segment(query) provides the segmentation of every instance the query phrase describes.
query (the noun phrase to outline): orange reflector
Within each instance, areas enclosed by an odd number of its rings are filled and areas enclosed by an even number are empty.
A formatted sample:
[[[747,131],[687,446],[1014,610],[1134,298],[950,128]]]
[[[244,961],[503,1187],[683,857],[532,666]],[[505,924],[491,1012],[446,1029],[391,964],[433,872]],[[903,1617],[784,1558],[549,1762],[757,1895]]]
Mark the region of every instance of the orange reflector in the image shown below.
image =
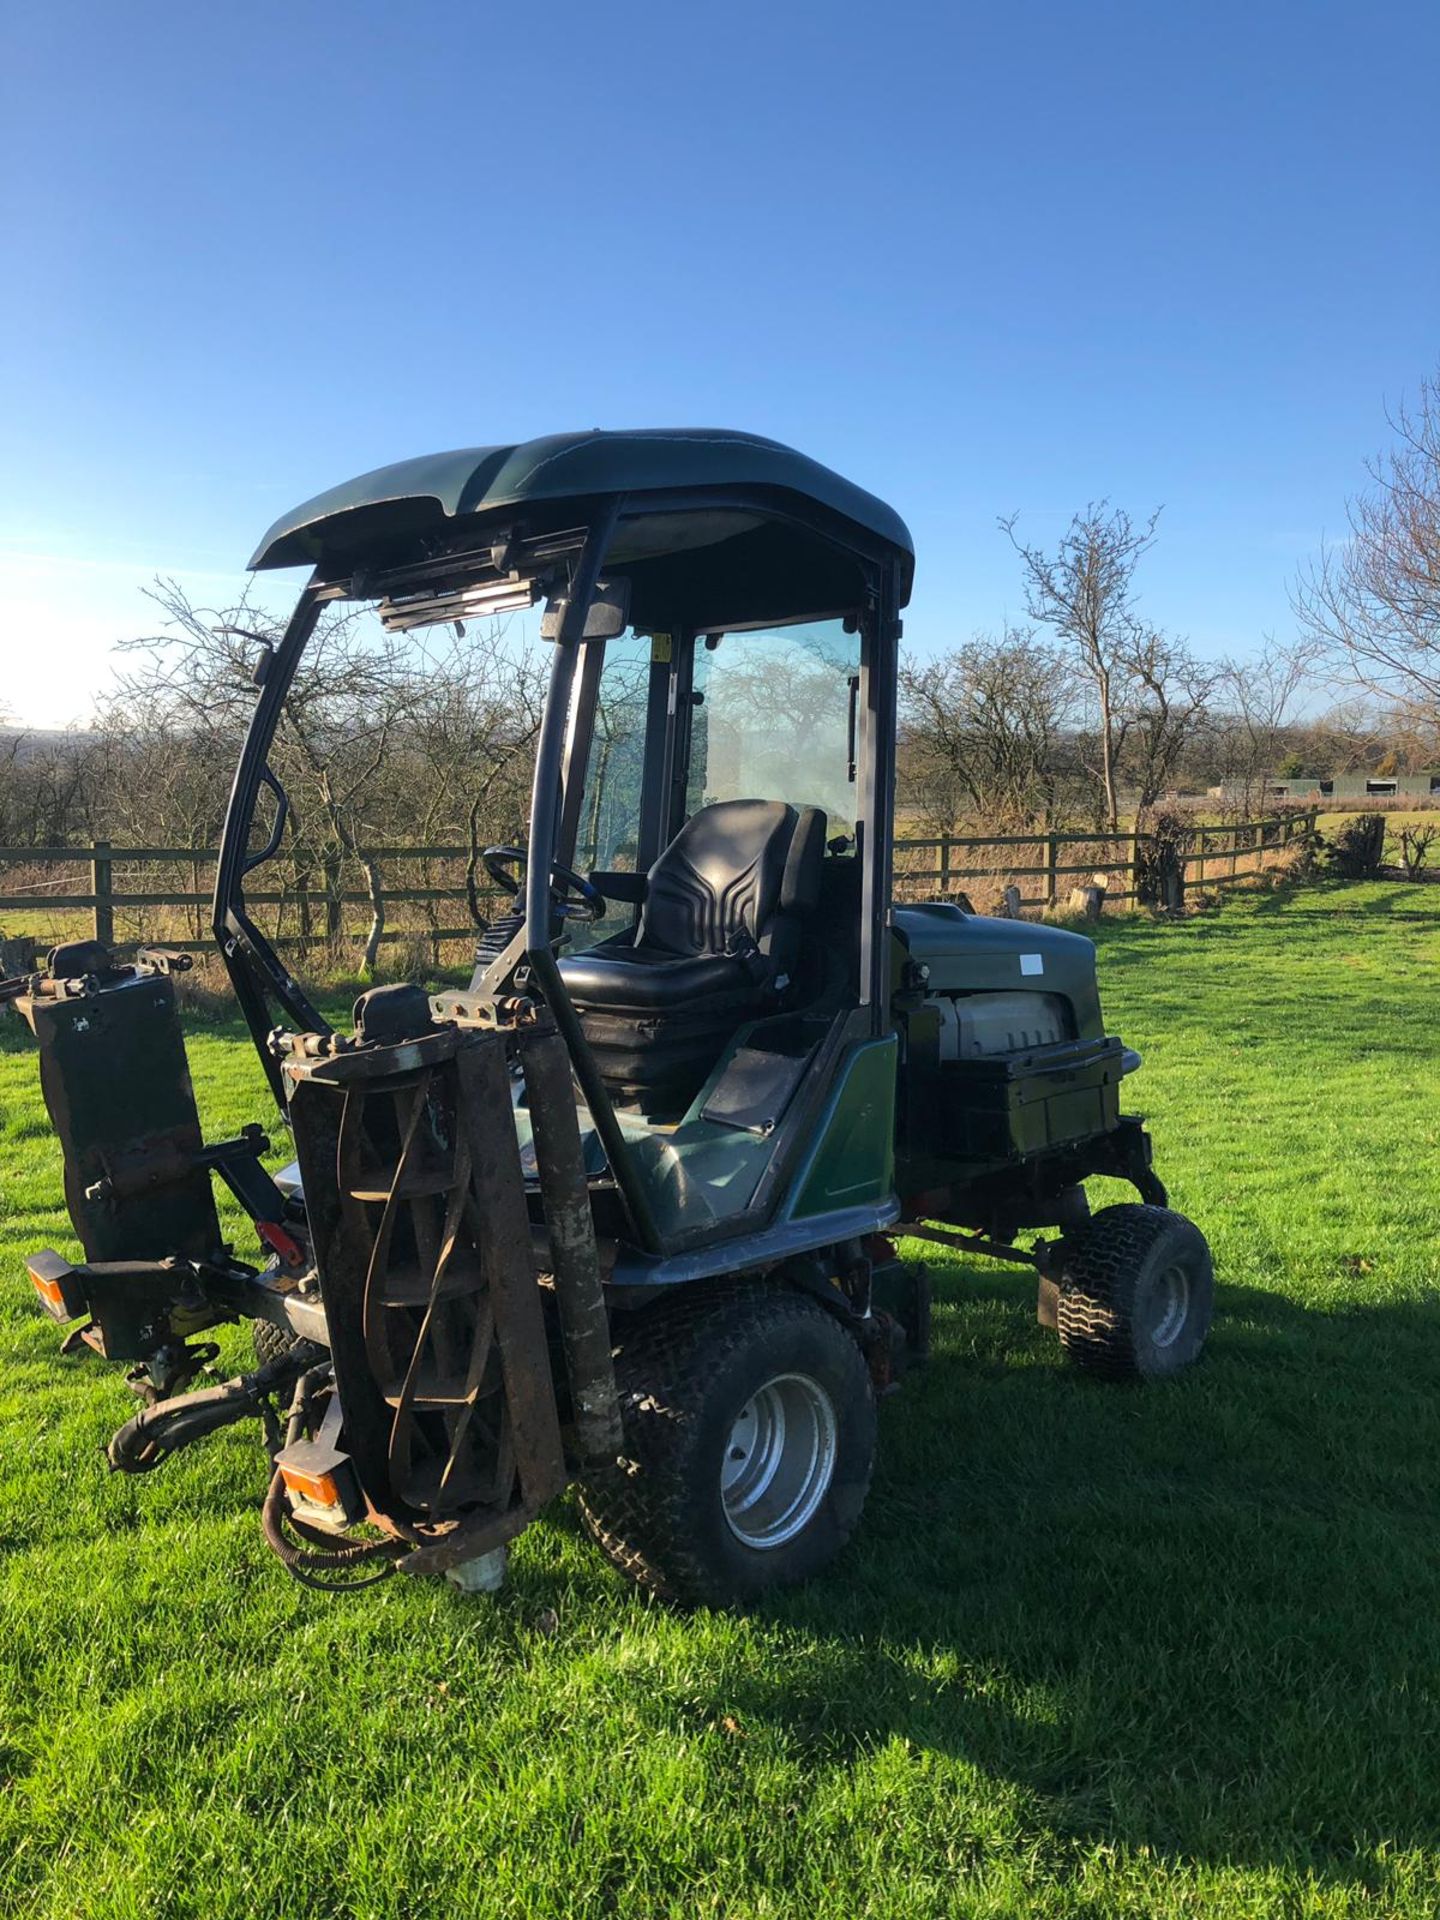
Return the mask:
[[[88,1305],[81,1274],[52,1249],[43,1249],[27,1257],[25,1263],[27,1273],[45,1310],[55,1319],[63,1322],[76,1319],[87,1311]]]
[[[37,1292],[53,1313],[66,1318],[70,1317],[65,1298],[63,1286],[59,1280],[40,1275],[30,1270],[30,1277]]]
[[[324,1507],[337,1507],[342,1505],[341,1491],[331,1473],[311,1473],[282,1461],[280,1467],[283,1484],[292,1495],[313,1505]]]

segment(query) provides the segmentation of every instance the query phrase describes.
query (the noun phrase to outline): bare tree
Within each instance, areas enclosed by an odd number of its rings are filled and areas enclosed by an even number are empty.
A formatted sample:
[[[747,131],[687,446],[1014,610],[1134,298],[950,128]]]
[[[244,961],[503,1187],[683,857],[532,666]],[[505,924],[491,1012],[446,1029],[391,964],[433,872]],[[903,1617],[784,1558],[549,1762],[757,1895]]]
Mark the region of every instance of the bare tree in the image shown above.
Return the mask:
[[[1137,625],[1118,651],[1118,663],[1125,682],[1117,725],[1116,755],[1136,793],[1137,816],[1146,816],[1174,782],[1183,756],[1194,747],[1198,735],[1209,723],[1212,697],[1221,677],[1221,669],[1197,661],[1184,642],[1158,630]]]
[[[1240,790],[1243,809],[1247,817],[1263,794],[1266,776],[1272,774],[1303,691],[1312,684],[1317,651],[1313,643],[1278,644],[1269,635],[1257,654],[1223,662],[1216,677],[1228,710],[1226,783]]]
[[[385,923],[385,889],[375,849],[385,843],[453,841],[468,834],[473,851],[492,839],[514,839],[524,825],[524,752],[538,725],[542,691],[538,664],[521,645],[507,646],[504,629],[476,623],[401,636],[388,632],[370,607],[337,606],[324,614],[283,705],[268,759],[290,802],[286,845],[302,906],[312,876],[321,879],[327,933],[339,935],[347,866],[362,879],[371,907],[371,958]],[[123,647],[134,663],[120,677],[102,722],[120,776],[106,783],[125,836],[199,848],[215,844],[235,757],[255,703],[255,668],[279,637],[273,622],[250,604],[223,609],[196,608],[175,583],[161,581],[152,594],[166,616],[161,632]],[[478,915],[474,851],[469,892]]]
[[[1399,765],[1409,771],[1433,768],[1440,764],[1440,711],[1430,714],[1421,714],[1407,708],[1400,711],[1381,712],[1379,723],[1385,737],[1396,753]]]
[[[1340,548],[1327,548],[1295,584],[1292,601],[1303,631],[1323,649],[1333,667],[1353,683],[1432,727],[1440,720],[1440,374],[1421,382],[1418,401],[1389,417],[1398,444],[1369,464],[1370,489],[1347,505],[1350,539]]]
[[[432,641],[402,737],[387,769],[389,814],[407,824],[394,837],[428,842],[461,840],[468,848],[465,876],[466,900],[472,921],[482,928],[488,919],[482,903],[482,851],[487,844],[524,841],[528,816],[531,749],[540,724],[545,688],[543,665],[510,622],[471,622],[447,644]]]
[[[1315,775],[1334,775],[1374,769],[1385,751],[1392,730],[1385,717],[1369,700],[1352,696],[1307,721],[1298,721],[1286,728],[1284,738],[1295,745],[1295,756],[1302,762],[1298,771]]]
[[[1097,719],[1098,773],[1109,832],[1118,831],[1117,759],[1126,672],[1125,653],[1135,643],[1134,578],[1139,561],[1154,543],[1159,508],[1142,524],[1134,523],[1128,513],[1101,500],[1075,515],[1053,555],[1021,541],[1016,534],[1017,514],[999,522],[1021,559],[1029,617],[1052,629],[1073,654],[1093,693]]]
[[[100,735],[87,731],[50,737],[17,731],[0,739],[0,843],[16,846],[64,845],[104,836],[103,800],[108,760],[107,744]]]
[[[268,761],[291,800],[291,844],[313,851],[323,875],[329,933],[339,934],[344,861],[355,857],[364,867],[365,798],[384,764],[392,734],[407,709],[411,690],[403,645],[359,609],[327,610],[307,650],[306,670],[288,691]],[[244,601],[229,609],[196,608],[174,581],[159,581],[150,594],[166,615],[163,633],[124,644],[121,650],[140,657],[141,666],[121,675],[108,715],[164,754],[182,782],[204,768],[199,792],[212,796],[254,706],[256,663],[278,640],[278,628]],[[212,801],[206,825],[217,822]],[[180,738],[189,745],[188,754],[177,750]]]
[[[998,639],[983,636],[930,662],[906,661],[901,670],[902,756],[908,783],[934,825],[948,831],[964,816],[978,824],[1049,825],[1056,820],[1073,785],[1073,738],[1078,715],[1071,662],[1060,649],[1037,639],[1032,630],[1007,628]]]

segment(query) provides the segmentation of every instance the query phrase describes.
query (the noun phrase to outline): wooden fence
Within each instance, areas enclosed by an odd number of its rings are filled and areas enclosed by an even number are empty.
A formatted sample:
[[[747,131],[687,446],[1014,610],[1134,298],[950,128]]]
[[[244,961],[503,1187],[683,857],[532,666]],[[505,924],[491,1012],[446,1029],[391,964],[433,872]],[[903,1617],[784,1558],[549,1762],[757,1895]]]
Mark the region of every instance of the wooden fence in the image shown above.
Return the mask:
[[[161,948],[193,947],[207,935],[211,890],[203,882],[217,857],[212,849],[116,847],[102,841],[86,847],[0,848],[0,914],[24,914],[28,919],[85,914],[94,937],[106,945],[138,939]],[[1107,902],[1130,903],[1137,898],[1137,878],[1151,849],[1152,835],[1130,831],[1113,835],[1088,830],[1017,836],[905,838],[895,842],[895,894],[900,900],[945,899],[962,892],[987,898],[1017,884],[1023,908],[1063,907],[1073,885],[1105,877]],[[444,925],[446,912],[470,896],[464,881],[470,850],[452,846],[393,846],[366,850],[379,879],[387,925],[377,938],[386,942],[419,940],[433,945],[475,938],[474,924]],[[1194,826],[1179,857],[1180,892],[1226,886],[1262,871],[1267,859],[1316,827],[1316,809],[1234,824]],[[314,875],[290,873],[289,884],[246,890],[249,906],[267,909],[276,945],[299,945],[364,935],[345,909],[363,908],[365,922],[373,927],[375,896],[370,890],[312,884]],[[486,881],[476,890],[481,911],[492,911],[504,898]],[[421,869],[421,884],[389,884],[394,868]],[[190,885],[143,885],[147,869],[166,879],[189,879]],[[88,876],[88,890],[65,882],[78,866]],[[185,921],[186,937],[174,938],[176,915]]]
[[[0,884],[19,867],[24,880],[0,893],[0,915],[24,913],[28,919],[85,912],[91,924],[83,930],[108,946],[137,939],[161,949],[191,948],[208,938],[215,849],[116,846],[101,840],[88,847],[0,848]],[[475,940],[477,929],[467,914],[453,911],[471,897],[464,879],[471,855],[466,847],[416,845],[367,848],[364,856],[378,880],[386,927],[377,936],[381,942]],[[276,946],[302,946],[365,934],[346,910],[364,908],[367,925],[375,918],[376,892],[323,881],[316,866],[299,872],[284,855],[258,875],[245,893],[247,907],[268,910],[266,931]],[[506,900],[481,869],[475,891],[481,912],[495,912]],[[53,869],[88,872],[88,892],[55,881]],[[421,869],[421,885],[392,885],[389,878],[396,866]],[[177,916],[185,922],[185,937],[171,938]],[[145,874],[158,871],[162,885],[145,885]],[[444,925],[446,911],[467,924]]]
[[[1074,886],[1104,879],[1107,903],[1135,903],[1141,869],[1154,846],[1154,835],[1128,830],[1114,834],[1087,830],[1036,835],[910,839],[896,840],[896,893],[901,899],[946,898],[974,883],[985,883],[993,890],[1039,880],[1038,890],[1019,885],[1022,908],[1045,909],[1063,905]],[[1315,831],[1318,808],[1230,824],[1195,825],[1186,831],[1177,853],[1179,893],[1227,885],[1263,871],[1268,857]],[[913,863],[910,856],[929,853],[936,864]]]

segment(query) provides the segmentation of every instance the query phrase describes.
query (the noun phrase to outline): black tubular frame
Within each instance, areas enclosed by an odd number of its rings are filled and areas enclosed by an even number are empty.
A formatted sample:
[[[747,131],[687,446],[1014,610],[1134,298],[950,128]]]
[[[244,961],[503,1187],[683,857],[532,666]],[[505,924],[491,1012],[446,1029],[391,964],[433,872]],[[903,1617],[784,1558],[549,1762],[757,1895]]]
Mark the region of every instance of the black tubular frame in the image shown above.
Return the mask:
[[[579,805],[574,778],[565,792],[561,781],[571,720],[571,693],[590,603],[619,513],[620,499],[613,497],[589,527],[563,613],[536,752],[525,886],[525,961],[566,1044],[575,1076],[640,1247],[656,1254],[664,1249],[650,1202],[562,978],[550,940],[551,898],[550,869],[557,852],[562,806],[568,811]],[[581,669],[587,679],[590,706],[594,704],[594,672]],[[603,648],[595,643],[594,660],[603,660]]]
[[[889,927],[893,881],[893,806],[896,738],[898,651],[901,628],[897,605],[897,570],[893,553],[882,556],[863,621],[860,702],[864,718],[860,751],[859,825],[867,839],[856,847],[862,864],[861,951],[861,1005],[869,1003],[872,1033],[879,1034],[889,1026]]]
[[[639,1249],[654,1256],[674,1250],[659,1230],[632,1155],[562,979],[550,937],[550,862],[571,859],[604,644],[583,639],[588,610],[618,522],[641,513],[729,508],[791,523],[853,554],[862,570],[860,720],[856,853],[862,864],[859,1007],[840,1024],[851,1036],[889,1031],[889,940],[900,572],[896,549],[830,510],[797,496],[779,500],[765,488],[716,487],[606,496],[583,511],[587,529],[574,568],[557,638],[535,763],[524,897],[525,929],[503,959],[521,956],[566,1044],[580,1091],[604,1150]],[[279,817],[263,854],[251,856],[248,843],[261,788],[277,789],[266,759],[287,695],[325,600],[335,592],[317,566],[267,667],[234,778],[218,857],[213,919],[215,936],[274,1094],[284,1110],[284,1089],[278,1062],[267,1045],[276,1007],[301,1030],[329,1032],[328,1023],[251,920],[243,899],[245,874],[278,847],[285,821]],[[670,636],[670,661],[652,660],[647,717],[644,829],[657,854],[683,811],[696,630],[677,628]],[[781,1199],[779,1180],[763,1180],[763,1212]],[[754,1212],[726,1227],[755,1230]],[[651,728],[662,717],[666,722],[659,752]],[[489,984],[502,969],[496,961],[485,977]],[[789,1158],[777,1138],[777,1161]]]
[[[212,915],[212,928],[244,1017],[250,1029],[268,1081],[283,1114],[286,1104],[280,1064],[267,1044],[275,1005],[302,1031],[329,1032],[330,1027],[248,915],[244,897],[244,875],[278,849],[287,810],[276,791],[277,827],[261,857],[249,855],[249,835],[261,787],[278,788],[268,768],[268,752],[292,681],[321,611],[316,575],[311,577],[275,650],[265,659],[265,674],[233,780],[219,849]]]

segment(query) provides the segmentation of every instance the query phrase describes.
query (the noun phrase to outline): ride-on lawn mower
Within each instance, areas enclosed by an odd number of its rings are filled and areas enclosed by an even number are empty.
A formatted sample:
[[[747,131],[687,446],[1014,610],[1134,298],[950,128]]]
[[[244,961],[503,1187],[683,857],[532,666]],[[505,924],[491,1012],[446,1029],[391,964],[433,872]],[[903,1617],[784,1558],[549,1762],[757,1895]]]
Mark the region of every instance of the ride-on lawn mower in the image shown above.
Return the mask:
[[[11,992],[39,1041],[44,1098],[65,1152],[67,1202],[86,1263],[37,1254],[29,1272],[57,1320],[87,1320],[65,1343],[126,1363],[144,1406],[110,1443],[113,1467],[144,1472],[209,1431],[256,1417],[274,1463],[263,1527],[285,1564],[314,1584],[352,1585],[393,1570],[498,1585],[507,1543],[573,1479],[593,1538],[625,1573],[681,1602],[738,1603],[815,1572],[855,1528],[872,1474],[877,1400],[928,1347],[925,1271],[896,1257],[899,1232],[1034,1267],[1041,1313],[1079,1367],[1112,1381],[1173,1375],[1201,1352],[1211,1313],[1211,1260],[1200,1232],[1168,1208],[1141,1120],[1121,1112],[1121,1081],[1139,1062],[1102,1024],[1092,943],[1057,928],[890,900],[898,642],[914,561],[906,526],[878,499],[782,445],[737,432],[691,430],[570,435],[420,458],[362,476],[281,518],[251,566],[313,569],[280,644],[265,651],[219,854],[214,933],[294,1143],[295,1164],[272,1179],[261,1129],[203,1144],[166,956],[143,949],[125,965],[94,943],[65,946]],[[537,606],[552,665],[535,758],[528,846],[489,848],[485,865],[514,905],[488,928],[465,991],[382,985],[357,1000],[351,1032],[332,1030],[246,911],[247,879],[283,843],[288,803],[266,755],[309,639],[333,603],[365,605],[392,634]],[[237,1317],[255,1321],[257,1371],[187,1393],[217,1349],[193,1336]],[[242,1260],[223,1242],[211,1185],[217,1172],[253,1220],[260,1249]],[[1141,1201],[1090,1214],[1083,1182],[1095,1174],[1129,1181]],[[639,720],[618,750],[613,714],[627,698]]]

